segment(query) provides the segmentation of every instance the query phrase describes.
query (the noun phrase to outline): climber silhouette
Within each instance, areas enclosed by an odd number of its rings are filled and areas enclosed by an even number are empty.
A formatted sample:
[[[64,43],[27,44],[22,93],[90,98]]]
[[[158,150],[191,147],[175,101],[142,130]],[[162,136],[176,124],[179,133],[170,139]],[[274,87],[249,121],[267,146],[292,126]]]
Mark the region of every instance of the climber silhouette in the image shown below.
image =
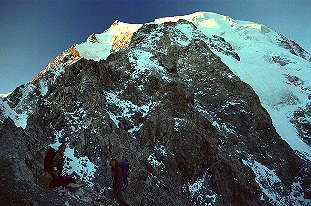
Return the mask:
[[[128,206],[128,205],[125,200],[124,195],[125,197],[125,191],[127,184],[128,165],[129,164],[125,162],[121,162],[127,164],[127,166],[121,165],[116,159],[112,159],[110,162],[110,164],[112,172],[113,190],[113,192],[120,205],[121,206]]]
[[[61,144],[58,149],[58,151],[56,151],[52,148],[49,149],[46,156],[44,160],[44,170],[47,172],[52,176],[52,180],[49,185],[50,188],[53,188],[61,186],[65,187],[66,186],[71,183],[76,183],[76,181],[70,176],[62,176],[62,172],[64,164],[64,153],[66,149],[66,145],[65,144]]]

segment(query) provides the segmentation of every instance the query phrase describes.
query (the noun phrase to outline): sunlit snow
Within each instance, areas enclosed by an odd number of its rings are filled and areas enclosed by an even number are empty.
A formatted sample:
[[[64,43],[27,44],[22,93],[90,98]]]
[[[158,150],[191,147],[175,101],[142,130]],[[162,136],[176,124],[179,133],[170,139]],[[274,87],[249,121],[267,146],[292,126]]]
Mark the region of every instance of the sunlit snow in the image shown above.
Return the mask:
[[[95,42],[86,41],[86,42],[76,45],[75,48],[79,53],[80,56],[86,59],[91,59],[97,61],[104,59],[106,59],[113,51],[114,38],[125,33],[132,34],[139,29],[142,25],[143,24],[129,24],[121,22],[117,22],[116,24],[112,25],[109,29],[104,32],[100,34],[95,34],[97,41]]]
[[[0,94],[0,98],[4,98],[11,94],[13,92],[10,92],[6,94]]]

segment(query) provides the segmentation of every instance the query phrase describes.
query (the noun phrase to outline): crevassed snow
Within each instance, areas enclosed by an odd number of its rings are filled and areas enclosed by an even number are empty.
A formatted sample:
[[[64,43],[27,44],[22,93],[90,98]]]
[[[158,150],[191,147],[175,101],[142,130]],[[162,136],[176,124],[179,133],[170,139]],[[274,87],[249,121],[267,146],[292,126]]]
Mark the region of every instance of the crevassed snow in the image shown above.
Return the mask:
[[[82,181],[91,187],[95,184],[93,182],[95,171],[96,173],[96,165],[89,160],[88,157],[77,157],[73,154],[75,154],[75,150],[69,147],[71,146],[67,145],[66,150],[64,154],[65,160],[64,170],[63,173],[72,174],[72,173],[76,173]],[[61,138],[63,134],[63,130],[59,131],[55,131],[56,138],[55,143],[50,145],[48,145],[58,151],[58,147],[62,144],[59,142],[59,138]]]
[[[255,180],[261,189],[264,194],[269,198],[270,202],[277,206],[290,205],[294,202],[294,205],[307,205],[311,203],[311,200],[304,200],[303,195],[302,189],[300,183],[301,182],[294,182],[292,186],[292,190],[290,194],[285,196],[282,194],[284,185],[276,174],[274,170],[271,170],[265,166],[258,162],[250,155],[247,160],[242,160],[243,163],[252,169],[255,175]]]

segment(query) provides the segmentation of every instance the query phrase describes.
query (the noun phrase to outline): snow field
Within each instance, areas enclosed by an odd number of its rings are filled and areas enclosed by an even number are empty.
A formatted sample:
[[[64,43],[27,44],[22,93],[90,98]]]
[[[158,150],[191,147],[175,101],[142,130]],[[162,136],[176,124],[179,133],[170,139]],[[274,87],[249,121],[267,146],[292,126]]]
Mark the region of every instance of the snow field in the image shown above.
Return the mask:
[[[217,55],[221,57],[222,61],[243,81],[249,84],[260,98],[262,105],[268,112],[272,119],[274,127],[283,139],[290,145],[292,149],[297,150],[305,155],[307,159],[311,160],[311,148],[305,143],[299,137],[295,128],[290,122],[291,114],[299,107],[303,107],[307,102],[308,93],[297,86],[289,85],[285,75],[294,73],[295,74],[299,73],[298,69],[293,69],[293,72],[284,69],[277,64],[272,64],[264,61],[261,53],[254,51],[258,55],[253,54],[254,50],[249,50],[248,52],[243,50],[237,52],[241,58],[240,62],[235,61],[231,58],[218,52]],[[307,87],[310,83],[310,80],[308,80],[308,76],[303,76],[306,72],[305,70],[301,70],[300,78],[307,83]],[[301,59],[302,63],[296,65],[291,63],[290,68],[301,68],[302,65],[308,66],[305,61]],[[282,49],[278,53],[282,54]],[[278,50],[274,48],[275,52]],[[307,67],[306,69],[311,69]]]

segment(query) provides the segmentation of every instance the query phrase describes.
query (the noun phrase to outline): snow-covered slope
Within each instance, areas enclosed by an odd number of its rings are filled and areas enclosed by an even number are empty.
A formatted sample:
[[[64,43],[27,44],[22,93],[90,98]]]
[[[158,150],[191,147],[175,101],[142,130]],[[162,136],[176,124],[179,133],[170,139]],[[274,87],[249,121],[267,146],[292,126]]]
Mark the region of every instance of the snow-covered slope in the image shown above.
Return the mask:
[[[129,45],[132,34],[140,28],[143,24],[130,24],[124,23],[117,21],[115,21],[110,28],[101,34],[94,34],[89,37],[86,42],[76,45],[75,49],[79,52],[80,56],[86,59],[91,59],[97,61],[107,58],[111,53],[115,51],[119,51],[120,49],[125,48]]]
[[[0,94],[0,98],[4,98],[11,94],[11,92],[10,92],[6,94]]]
[[[132,98],[136,86],[142,93],[146,92],[149,82],[159,88],[158,84],[174,85],[177,76],[194,88],[193,106],[197,113],[210,121],[220,134],[227,138],[233,135],[240,136],[225,122],[219,122],[215,115],[201,106],[199,97],[207,96],[212,97],[207,87],[197,92],[189,73],[204,73],[205,71],[196,71],[191,61],[184,56],[174,59],[178,52],[178,46],[185,51],[191,44],[194,51],[197,39],[213,51],[213,55],[206,53],[202,56],[193,54],[194,64],[204,62],[199,58],[207,58],[208,68],[219,59],[228,66],[231,71],[222,73],[225,77],[237,81],[238,77],[251,86],[258,96],[263,107],[267,110],[278,133],[300,157],[311,161],[311,149],[306,140],[311,134],[296,122],[302,121],[306,125],[311,125],[311,118],[308,112],[303,113],[297,118],[296,111],[309,111],[311,88],[311,56],[298,45],[265,26],[251,22],[234,20],[226,16],[205,12],[198,12],[189,15],[156,19],[154,22],[148,23],[149,27],[139,24],[129,24],[116,21],[111,27],[101,34],[93,34],[83,43],[75,45],[61,54],[43,69],[34,80],[3,100],[0,97],[0,108],[4,117],[11,117],[17,126],[26,127],[29,114],[33,114],[30,103],[40,109],[48,108],[51,113],[45,116],[46,112],[35,111],[38,116],[53,120],[53,124],[44,122],[44,127],[50,128],[55,138],[50,146],[57,148],[60,143],[60,139],[72,142],[65,154],[68,161],[66,172],[70,173],[74,172],[90,186],[94,186],[96,168],[101,164],[99,155],[108,151],[116,137],[106,140],[104,131],[117,131],[118,136],[125,138],[128,132],[134,142],[138,141],[139,131],[148,130],[145,121],[158,106],[165,103],[158,101],[151,102],[151,96]],[[253,171],[257,183],[261,190],[262,198],[265,194],[274,205],[282,205],[295,202],[298,206],[304,204],[301,182],[299,177],[291,181],[292,193],[285,197],[281,194],[284,184],[271,163],[270,168],[248,153],[248,156],[241,156],[240,162]],[[195,180],[187,182],[182,189],[198,199],[213,200],[219,199],[204,181],[210,177],[209,169]],[[157,160],[156,153],[146,154],[147,160],[153,168],[160,167],[161,172],[165,171],[163,162]],[[174,131],[178,131],[187,121],[182,115],[174,118]],[[223,109],[242,104],[243,100],[227,101]],[[188,101],[192,96],[178,84],[174,89],[187,93],[182,101]],[[115,84],[109,85],[112,80],[120,81],[122,75],[127,80],[120,85]],[[93,107],[102,109],[107,112],[109,117],[97,110],[93,111]],[[109,89],[98,92],[98,84]],[[100,135],[103,131],[102,137],[91,140],[93,136]],[[64,129],[66,122],[71,127]],[[238,150],[231,154],[240,155]],[[209,191],[203,198],[203,191]],[[150,127],[160,127],[152,123]],[[268,153],[262,155],[265,160]],[[182,68],[174,68],[175,64]],[[101,149],[99,144],[106,146]],[[114,58],[120,58],[115,63]],[[89,99],[83,99],[91,94]],[[246,113],[241,110],[236,113]],[[301,137],[302,132],[306,138]],[[77,157],[76,152],[82,156]],[[95,123],[100,120],[100,124]]]
[[[21,92],[22,94],[20,98],[21,98],[21,101],[13,108],[11,108],[7,102],[7,101],[4,100],[4,98],[10,96],[11,93],[6,94],[1,97],[0,100],[0,110],[2,111],[0,114],[0,116],[2,112],[2,117],[0,117],[0,122],[5,118],[10,117],[14,122],[17,127],[21,127],[24,129],[25,129],[27,125],[27,122],[28,114],[32,112],[29,110],[25,110],[23,109],[24,99],[28,96],[29,92],[34,88],[32,87],[34,86],[30,85],[25,88],[21,89],[22,90]]]
[[[219,36],[233,47],[230,49],[237,53],[240,58],[240,62],[212,47],[211,48],[234,73],[243,81],[249,84],[255,91],[260,98],[262,104],[268,111],[278,132],[282,137],[293,149],[298,151],[304,155],[307,159],[311,160],[311,147],[301,140],[295,127],[291,122],[294,111],[301,107],[304,108],[307,104],[311,102],[308,97],[311,93],[311,57],[308,53],[291,41],[264,25],[258,24],[252,22],[235,20],[229,17],[209,12],[197,12],[192,14],[183,16],[169,17],[157,19],[152,24],[160,24],[166,22],[177,22],[180,18],[191,22],[198,28],[196,30],[190,27],[180,27],[180,31],[185,35],[186,39],[180,41],[180,44],[184,44],[197,37],[195,34],[201,33],[208,37]],[[92,42],[90,40],[75,47],[82,57],[98,61],[102,59],[106,59],[114,50],[115,41],[118,37],[122,39],[121,45],[128,45],[132,34],[139,29],[142,25],[138,24],[128,24],[117,21],[104,33],[95,35],[97,40]]]

